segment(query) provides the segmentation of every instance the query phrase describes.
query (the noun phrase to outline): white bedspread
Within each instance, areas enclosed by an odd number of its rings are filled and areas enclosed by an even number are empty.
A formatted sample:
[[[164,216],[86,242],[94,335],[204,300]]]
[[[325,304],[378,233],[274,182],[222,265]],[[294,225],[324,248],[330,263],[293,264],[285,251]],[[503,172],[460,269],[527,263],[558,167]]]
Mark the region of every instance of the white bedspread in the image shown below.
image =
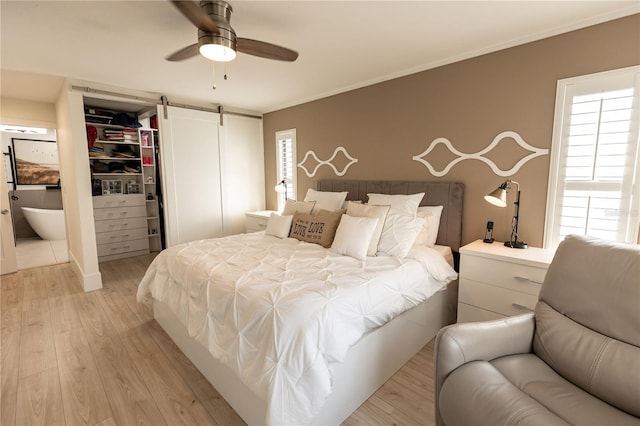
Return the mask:
[[[333,253],[319,245],[267,236],[261,232],[193,242],[169,248],[159,254],[150,266],[139,286],[137,298],[141,302],[151,295],[169,306],[186,327],[190,335],[207,348],[213,356],[229,367],[252,390],[267,401],[268,409],[265,424],[304,424],[310,422],[330,394],[332,386],[329,363],[343,361],[349,348],[368,331],[383,324],[404,311],[418,304],[446,285],[456,274],[436,252],[430,253],[428,248],[417,256],[418,260],[387,257],[371,257],[363,261]],[[428,270],[439,271],[439,280],[433,279]],[[443,264],[423,266],[428,261],[438,262],[439,257]],[[442,272],[450,272],[446,278]]]

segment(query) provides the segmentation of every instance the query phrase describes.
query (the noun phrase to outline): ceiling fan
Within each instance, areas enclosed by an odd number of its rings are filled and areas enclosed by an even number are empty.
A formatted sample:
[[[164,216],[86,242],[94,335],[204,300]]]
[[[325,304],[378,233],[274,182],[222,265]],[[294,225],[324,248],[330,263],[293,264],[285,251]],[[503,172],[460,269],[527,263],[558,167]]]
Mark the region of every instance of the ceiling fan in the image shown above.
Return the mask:
[[[273,44],[256,40],[238,37],[230,24],[230,18],[233,10],[230,4],[221,0],[201,0],[199,6],[191,0],[184,1],[176,0],[171,0],[172,4],[192,23],[198,28],[198,42],[183,48],[165,58],[169,61],[180,61],[195,56],[199,53],[210,60],[224,62],[234,60],[236,52],[240,52],[269,59],[292,62],[298,58],[298,52]]]

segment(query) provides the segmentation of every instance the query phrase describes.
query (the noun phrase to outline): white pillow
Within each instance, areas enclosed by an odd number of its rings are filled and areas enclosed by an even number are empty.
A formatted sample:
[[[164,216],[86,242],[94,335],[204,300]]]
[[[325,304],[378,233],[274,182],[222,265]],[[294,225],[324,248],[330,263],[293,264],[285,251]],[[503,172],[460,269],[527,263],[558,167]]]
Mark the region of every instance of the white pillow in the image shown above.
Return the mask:
[[[426,193],[420,193],[408,195],[401,195],[380,194],[372,193],[368,195],[368,204],[373,205],[390,205],[391,207],[390,212],[402,214],[410,215],[415,217],[417,209],[425,194]]]
[[[351,216],[377,218],[378,222],[368,247],[367,254],[369,256],[375,256],[377,252],[379,242],[390,206],[366,205],[349,201],[347,207],[347,214]]]
[[[361,217],[356,217],[347,215],[343,215],[336,231],[335,237],[331,246],[330,250],[339,254],[353,257],[360,260],[365,260],[370,241],[375,231],[378,220],[377,218]]]
[[[295,213],[310,214],[315,206],[315,202],[311,201],[305,201],[287,200],[285,206],[283,210],[282,215],[292,215]]]
[[[349,200],[350,201],[345,200],[347,201],[344,201],[341,207],[343,210],[348,208],[348,204],[351,203],[362,204],[364,203],[360,200],[352,201]]]
[[[377,255],[383,255],[394,256],[400,258],[404,258],[412,247],[424,223],[425,218],[417,218],[407,215],[401,215],[390,212],[388,216],[379,242]]]
[[[408,254],[407,257],[415,259],[420,262],[429,273],[433,277],[437,280],[447,282],[457,278],[458,275],[452,267],[450,266],[442,255],[432,248],[414,245]]]
[[[312,214],[313,214],[322,209],[331,211],[340,210],[347,196],[348,192],[333,192],[317,191],[312,189],[308,189],[307,193],[303,201],[315,201],[315,206],[313,207]]]
[[[281,239],[288,238],[293,218],[293,215],[279,215],[276,213],[272,213],[268,221],[267,226],[265,231],[265,235],[271,235]]]
[[[424,206],[418,208],[417,217],[421,217],[425,218],[425,222],[414,244],[415,245],[425,245],[429,247],[433,247],[437,239],[441,214],[444,206]]]

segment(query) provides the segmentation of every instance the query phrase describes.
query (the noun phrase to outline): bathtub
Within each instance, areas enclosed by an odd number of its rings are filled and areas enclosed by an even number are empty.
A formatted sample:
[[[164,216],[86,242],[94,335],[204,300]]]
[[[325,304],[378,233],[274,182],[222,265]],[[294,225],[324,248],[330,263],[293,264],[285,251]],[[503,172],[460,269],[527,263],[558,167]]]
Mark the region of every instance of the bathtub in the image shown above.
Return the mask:
[[[25,207],[20,207],[28,223],[35,232],[44,240],[66,240],[66,232],[64,210],[54,210]]]

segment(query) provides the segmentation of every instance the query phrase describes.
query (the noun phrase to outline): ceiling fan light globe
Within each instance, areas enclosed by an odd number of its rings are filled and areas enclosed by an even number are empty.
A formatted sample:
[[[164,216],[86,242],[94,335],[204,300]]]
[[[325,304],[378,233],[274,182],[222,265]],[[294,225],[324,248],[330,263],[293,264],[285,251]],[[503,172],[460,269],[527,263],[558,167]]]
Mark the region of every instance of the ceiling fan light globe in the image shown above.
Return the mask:
[[[234,60],[236,56],[236,52],[232,48],[225,46],[217,44],[202,44],[199,49],[201,54],[206,58],[213,61],[222,62],[228,62]]]

